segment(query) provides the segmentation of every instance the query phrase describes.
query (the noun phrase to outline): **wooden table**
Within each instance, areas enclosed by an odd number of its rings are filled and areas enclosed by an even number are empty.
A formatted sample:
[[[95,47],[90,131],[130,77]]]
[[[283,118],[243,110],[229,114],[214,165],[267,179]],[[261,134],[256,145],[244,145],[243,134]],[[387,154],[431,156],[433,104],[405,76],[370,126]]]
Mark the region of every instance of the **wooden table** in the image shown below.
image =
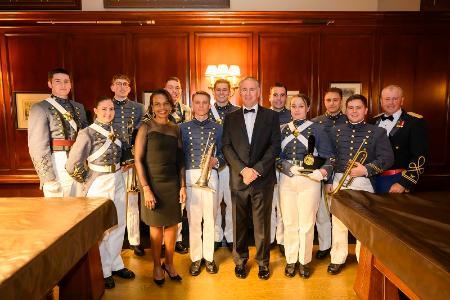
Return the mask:
[[[104,294],[104,287],[98,246],[98,242],[105,230],[117,224],[117,215],[113,201],[102,198],[40,198],[0,198],[0,299],[43,299],[55,285],[59,285],[59,295],[61,299],[98,299]]]
[[[434,192],[407,194],[394,194],[378,195],[365,192],[345,190],[334,195],[331,200],[331,212],[345,224],[356,238],[361,241],[361,248],[359,264],[354,289],[358,296],[362,299],[399,299],[398,288],[411,299],[450,299],[450,192]]]

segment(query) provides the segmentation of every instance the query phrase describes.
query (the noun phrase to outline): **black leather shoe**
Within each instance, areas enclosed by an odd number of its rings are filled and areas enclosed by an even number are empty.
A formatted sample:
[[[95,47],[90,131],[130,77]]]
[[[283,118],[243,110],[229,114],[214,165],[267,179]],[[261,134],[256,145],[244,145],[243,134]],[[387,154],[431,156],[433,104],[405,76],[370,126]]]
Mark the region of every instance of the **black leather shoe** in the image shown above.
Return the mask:
[[[175,247],[175,251],[180,254],[184,254],[188,253],[188,249],[185,247],[181,241],[177,241]]]
[[[315,257],[320,260],[326,258],[330,253],[331,248],[329,248],[325,250],[318,250]]]
[[[326,271],[332,275],[336,275],[340,273],[345,264],[336,264],[330,263]]]
[[[113,277],[111,276],[104,278],[104,283],[105,289],[111,289],[115,287],[115,283]]]
[[[214,251],[216,251],[221,247],[222,243],[220,242],[215,242],[214,245]]]
[[[154,281],[156,285],[161,286],[164,284],[165,280],[165,278],[161,278],[163,279],[153,279],[153,281]]]
[[[189,271],[192,276],[198,276],[201,272],[202,260],[197,260],[199,261],[192,262],[190,267]]]
[[[178,274],[173,276],[171,275],[170,274],[164,263],[161,266],[162,269],[168,274],[169,278],[173,281],[182,281],[182,277]]]
[[[229,243],[227,243],[227,247],[231,253],[233,250],[233,243],[231,242]]]
[[[135,274],[130,270],[126,268],[124,268],[116,271],[112,271],[112,275],[115,275],[120,277],[124,279],[133,279],[135,278]]]
[[[285,249],[284,245],[280,244],[279,245],[279,250],[282,256],[285,256]]]
[[[130,245],[130,249],[133,250],[134,254],[137,256],[143,256],[145,255],[145,251],[140,245],[134,246],[135,245]]]
[[[235,266],[235,275],[236,277],[241,279],[245,279],[247,276],[245,265],[245,262],[244,264],[238,265]]]
[[[214,260],[212,262],[206,261],[205,262],[205,267],[206,271],[210,274],[216,274],[218,272],[218,268]]]
[[[269,267],[267,266],[259,266],[259,270],[258,275],[259,278],[265,280],[269,279],[270,275]]]
[[[311,274],[310,268],[309,264],[304,264],[306,265],[299,264],[299,275],[304,278],[309,278]]]
[[[287,264],[285,268],[285,276],[289,277],[291,278],[295,276],[296,268],[296,264],[294,263],[290,264]]]

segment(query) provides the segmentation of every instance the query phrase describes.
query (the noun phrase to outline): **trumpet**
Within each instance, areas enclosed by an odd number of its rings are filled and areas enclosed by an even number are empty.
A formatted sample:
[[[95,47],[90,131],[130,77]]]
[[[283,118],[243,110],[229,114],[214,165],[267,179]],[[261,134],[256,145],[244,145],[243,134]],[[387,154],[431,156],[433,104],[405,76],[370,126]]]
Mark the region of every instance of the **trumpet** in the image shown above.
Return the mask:
[[[362,150],[362,148],[366,141],[366,139],[364,139],[359,147],[352,160],[350,160],[345,171],[336,188],[327,195],[333,195],[337,193],[343,186],[347,188],[351,185],[354,179],[354,178],[349,175],[351,171],[354,167],[357,162],[361,164],[363,164],[367,158],[368,154],[366,150]]]
[[[211,133],[209,133],[208,138],[206,144],[206,146],[202,155],[200,166],[201,173],[199,178],[193,186],[196,187],[211,190],[214,192],[214,190],[208,187],[209,179],[211,174],[211,170],[209,166],[213,153],[215,149],[215,143],[213,142],[208,142],[210,141]]]
[[[133,165],[128,172],[126,179],[126,188],[127,192],[139,192],[139,190],[137,176],[136,170],[134,165]]]

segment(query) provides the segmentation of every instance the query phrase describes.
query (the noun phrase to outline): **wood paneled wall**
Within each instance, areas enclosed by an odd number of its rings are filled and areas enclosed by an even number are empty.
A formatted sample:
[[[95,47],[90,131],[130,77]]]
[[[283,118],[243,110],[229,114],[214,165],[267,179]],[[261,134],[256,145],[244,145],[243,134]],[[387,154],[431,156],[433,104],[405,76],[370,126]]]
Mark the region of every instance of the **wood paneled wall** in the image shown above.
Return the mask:
[[[378,114],[380,90],[383,86],[394,83],[403,86],[407,99],[404,108],[423,115],[427,121],[430,138],[430,160],[421,184],[422,189],[450,189],[450,114],[449,110],[450,64],[450,14],[386,13],[325,13],[251,12],[241,13],[219,12],[170,12],[38,13],[27,12],[14,14],[0,13],[0,56],[1,62],[0,101],[0,190],[4,196],[39,195],[37,179],[28,154],[26,131],[16,129],[13,92],[30,91],[47,92],[46,72],[55,67],[62,66],[70,70],[73,76],[72,97],[91,110],[95,98],[105,94],[110,95],[110,80],[114,73],[128,73],[133,79],[132,98],[141,101],[143,91],[162,87],[167,76],[178,76],[182,81],[184,100],[188,102],[190,93],[198,89],[207,89],[207,82],[203,74],[208,64],[239,64],[243,76],[252,75],[261,81],[263,96],[262,104],[268,106],[269,86],[278,80],[285,83],[290,90],[299,90],[310,95],[312,99],[311,118],[323,112],[321,100],[324,91],[331,82],[361,82],[363,94],[370,99],[370,115]]]

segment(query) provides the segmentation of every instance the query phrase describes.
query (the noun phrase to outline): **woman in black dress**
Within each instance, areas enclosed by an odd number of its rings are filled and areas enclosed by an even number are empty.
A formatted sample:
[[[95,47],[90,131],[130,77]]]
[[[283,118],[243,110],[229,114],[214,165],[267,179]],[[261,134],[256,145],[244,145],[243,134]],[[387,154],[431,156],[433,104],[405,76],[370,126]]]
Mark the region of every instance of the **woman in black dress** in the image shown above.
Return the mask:
[[[178,127],[170,122],[168,118],[175,106],[169,93],[163,89],[153,92],[150,98],[150,114],[152,118],[143,122],[137,134],[135,145],[135,162],[137,173],[143,190],[144,200],[141,204],[141,218],[150,228],[151,245],[154,263],[153,276],[155,284],[161,285],[164,281],[164,270],[172,280],[181,280],[173,265],[173,257],[177,231],[177,224],[181,222],[181,203],[185,202],[186,196],[185,173],[180,132]],[[161,264],[161,249],[163,237],[165,246],[165,263]]]

